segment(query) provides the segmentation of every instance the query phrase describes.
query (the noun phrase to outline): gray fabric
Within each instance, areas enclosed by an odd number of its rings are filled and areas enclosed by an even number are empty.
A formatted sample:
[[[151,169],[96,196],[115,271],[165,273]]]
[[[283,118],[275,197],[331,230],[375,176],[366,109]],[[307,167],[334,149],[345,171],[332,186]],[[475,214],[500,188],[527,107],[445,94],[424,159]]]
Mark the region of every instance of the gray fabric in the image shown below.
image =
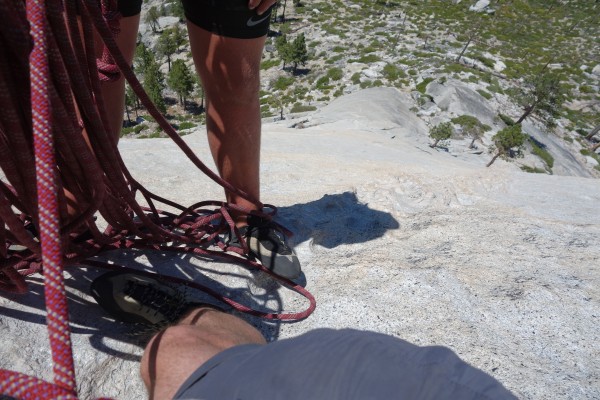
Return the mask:
[[[430,347],[420,347],[390,336],[366,331],[318,329],[291,339],[286,339],[266,345],[247,345],[234,347],[215,356],[197,370],[182,386],[176,395],[175,399],[262,400],[280,399],[295,400],[406,399],[517,399],[492,377],[464,362],[448,348],[436,346]]]

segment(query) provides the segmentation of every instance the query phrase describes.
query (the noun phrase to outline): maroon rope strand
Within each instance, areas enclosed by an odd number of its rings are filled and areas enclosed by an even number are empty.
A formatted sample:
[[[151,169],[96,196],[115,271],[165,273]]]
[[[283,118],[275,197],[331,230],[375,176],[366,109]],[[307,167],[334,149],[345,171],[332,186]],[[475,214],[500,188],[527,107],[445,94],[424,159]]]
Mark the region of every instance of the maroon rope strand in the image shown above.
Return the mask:
[[[242,249],[230,248],[219,235],[228,232],[239,233],[230,214],[232,210],[250,213],[250,209],[219,201],[201,201],[191,206],[184,206],[150,192],[131,176],[108,130],[108,120],[101,98],[101,79],[115,75],[115,67],[107,67],[104,77],[99,77],[93,31],[99,32],[104,42],[102,60],[111,65],[111,57],[150,113],[200,171],[228,191],[254,202],[261,211],[254,213],[268,220],[275,216],[277,208],[259,202],[222,179],[202,163],[153,105],[119,51],[113,37],[118,16],[110,11],[115,0],[102,0],[103,11],[98,10],[98,0],[27,0],[27,10],[23,1],[0,1],[0,154],[0,241],[4,243],[0,248],[0,290],[18,293],[27,292],[26,276],[43,270],[48,329],[52,351],[55,385],[6,370],[0,370],[0,392],[21,398],[77,398],[65,287],[62,274],[64,267],[82,265],[112,269],[132,270],[124,267],[88,260],[91,256],[113,249],[149,249],[164,252],[188,253],[243,265],[251,269],[260,269],[286,287],[305,297],[309,304],[303,312],[274,313],[253,309],[226,297],[203,285],[170,276],[153,275],[160,279],[201,290],[242,312],[268,319],[293,321],[305,318],[317,307],[314,297],[302,287],[273,273],[257,262],[247,259],[248,249],[244,241]],[[77,216],[68,214],[66,189],[80,202],[74,205]],[[103,233],[99,230],[93,218],[97,211],[109,225]],[[82,37],[76,19],[76,8],[81,18]],[[141,206],[136,197],[139,193],[148,205]],[[175,212],[161,210],[161,204],[174,208]],[[83,230],[87,230],[92,238],[81,239]],[[283,233],[290,234],[285,228],[274,223]]]
[[[47,53],[47,27],[45,2],[41,0],[27,0],[27,15],[32,27],[31,31],[34,42],[34,47],[30,56],[31,105],[33,120],[34,146],[35,150],[38,200],[38,210],[40,237],[42,250],[42,261],[44,268],[44,286],[47,314],[46,318],[52,354],[55,384],[64,388],[76,396],[76,386],[70,334],[68,309],[63,277],[63,261],[59,230],[58,198],[55,171],[54,143],[51,129],[51,115],[48,82],[50,77]]]

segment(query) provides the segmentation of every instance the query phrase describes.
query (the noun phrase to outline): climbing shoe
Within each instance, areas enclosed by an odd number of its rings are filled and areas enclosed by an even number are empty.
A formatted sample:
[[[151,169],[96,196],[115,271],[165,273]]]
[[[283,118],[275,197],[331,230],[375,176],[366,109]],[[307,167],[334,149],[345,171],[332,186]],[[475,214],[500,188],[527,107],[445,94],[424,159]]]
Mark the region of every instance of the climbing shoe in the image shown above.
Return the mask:
[[[297,256],[294,251],[286,242],[285,236],[281,230],[276,224],[259,217],[250,214],[247,219],[248,225],[238,228],[250,251],[250,256],[258,260],[265,267],[274,273],[288,279],[295,279],[299,277],[301,272],[301,267]],[[238,239],[234,237],[228,245],[241,247]]]
[[[91,283],[91,294],[99,305],[112,316],[120,321],[150,326],[160,329],[176,322],[194,308],[204,306],[219,309],[216,305],[188,301],[186,293],[145,275],[131,272],[113,271],[100,276]]]

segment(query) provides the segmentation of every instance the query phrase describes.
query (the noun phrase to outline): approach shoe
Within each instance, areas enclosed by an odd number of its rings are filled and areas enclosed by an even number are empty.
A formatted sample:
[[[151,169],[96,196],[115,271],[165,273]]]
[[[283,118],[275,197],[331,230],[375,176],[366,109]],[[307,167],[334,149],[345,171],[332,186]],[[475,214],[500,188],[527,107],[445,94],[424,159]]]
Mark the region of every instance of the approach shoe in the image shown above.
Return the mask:
[[[262,218],[251,215],[247,219],[248,225],[239,228],[241,236],[245,239],[250,251],[250,255],[255,258],[266,268],[278,275],[291,280],[296,279],[301,275],[301,267],[297,256],[294,251],[286,242],[285,236],[276,225]],[[238,241],[235,237],[230,245]]]
[[[146,275],[120,271],[114,271],[102,275],[94,280],[91,285],[91,293],[99,305],[117,320],[125,322],[152,326],[161,328],[176,322],[192,309],[199,306],[208,306],[214,308],[219,308],[211,304],[188,301],[185,293]]]

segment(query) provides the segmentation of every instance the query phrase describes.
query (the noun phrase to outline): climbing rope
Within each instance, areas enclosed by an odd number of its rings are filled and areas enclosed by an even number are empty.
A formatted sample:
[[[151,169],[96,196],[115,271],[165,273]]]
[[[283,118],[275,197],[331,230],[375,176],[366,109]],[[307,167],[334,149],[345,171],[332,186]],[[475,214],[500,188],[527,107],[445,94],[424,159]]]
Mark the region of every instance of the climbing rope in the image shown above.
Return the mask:
[[[306,297],[310,303],[306,310],[295,313],[272,313],[255,310],[226,297],[200,284],[169,276],[160,276],[163,280],[174,282],[201,290],[243,312],[269,319],[296,320],[307,317],[315,309],[315,300],[308,291],[291,281],[275,275],[260,264],[244,257],[247,250],[229,248],[218,236],[230,230],[239,234],[230,215],[232,211],[251,213],[249,209],[219,201],[202,201],[187,207],[152,193],[135,180],[128,171],[108,130],[107,116],[101,99],[101,80],[114,80],[122,73],[143,104],[161,127],[201,171],[226,190],[252,201],[262,211],[253,213],[269,221],[276,213],[276,207],[262,204],[223,180],[203,164],[153,105],[118,49],[113,37],[118,29],[118,15],[114,13],[114,1],[102,0],[102,12],[96,0],[26,0],[0,0],[0,110],[0,165],[3,175],[0,180],[0,240],[6,244],[0,247],[0,290],[24,294],[27,290],[26,276],[43,271],[48,325],[54,368],[54,384],[11,371],[0,369],[0,393],[19,398],[77,398],[63,268],[81,265],[114,269],[124,267],[88,260],[92,256],[111,249],[147,249],[165,252],[183,252],[220,259],[264,271],[282,284]],[[93,36],[94,30],[100,34],[104,43],[101,60],[96,60]],[[96,212],[109,224],[102,232],[95,221]],[[160,210],[159,203],[179,211],[171,212]],[[141,206],[135,197],[140,195],[148,206]],[[215,243],[219,249],[208,248]],[[68,212],[69,206],[78,212]]]

